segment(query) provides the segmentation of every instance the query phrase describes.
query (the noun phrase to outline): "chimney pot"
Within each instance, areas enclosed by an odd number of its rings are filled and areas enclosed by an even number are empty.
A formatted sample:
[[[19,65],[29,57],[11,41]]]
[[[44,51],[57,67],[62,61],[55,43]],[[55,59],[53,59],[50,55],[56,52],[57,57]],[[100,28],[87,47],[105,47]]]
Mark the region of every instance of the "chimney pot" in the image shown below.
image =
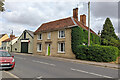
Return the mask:
[[[76,9],[73,9],[73,18],[75,18],[78,22],[78,8],[74,8]]]
[[[86,15],[84,14],[82,15],[80,15],[80,22],[84,25],[86,25]]]
[[[14,35],[10,35],[10,38],[14,38],[16,36]]]

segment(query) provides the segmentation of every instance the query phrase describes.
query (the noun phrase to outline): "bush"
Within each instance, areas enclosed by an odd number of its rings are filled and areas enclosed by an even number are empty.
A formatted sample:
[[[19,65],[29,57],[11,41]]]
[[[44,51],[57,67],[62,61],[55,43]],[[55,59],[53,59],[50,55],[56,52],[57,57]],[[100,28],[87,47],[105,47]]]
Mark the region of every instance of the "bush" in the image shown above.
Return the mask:
[[[76,49],[76,58],[79,59],[92,61],[103,62],[109,62],[116,61],[116,59],[118,56],[118,48],[117,47],[109,46],[99,46],[101,45],[89,46],[90,47],[81,45],[77,47],[79,48]]]
[[[73,53],[76,53],[77,46],[85,44],[86,46],[88,43],[88,31],[81,28],[82,27],[75,26],[77,27],[73,27],[72,29],[71,36],[72,34],[71,41],[72,43],[71,44]],[[90,37],[91,40],[90,41],[91,45],[98,44],[100,44],[100,37],[98,35],[91,33],[91,39]]]
[[[118,56],[120,56],[120,49],[118,52]]]

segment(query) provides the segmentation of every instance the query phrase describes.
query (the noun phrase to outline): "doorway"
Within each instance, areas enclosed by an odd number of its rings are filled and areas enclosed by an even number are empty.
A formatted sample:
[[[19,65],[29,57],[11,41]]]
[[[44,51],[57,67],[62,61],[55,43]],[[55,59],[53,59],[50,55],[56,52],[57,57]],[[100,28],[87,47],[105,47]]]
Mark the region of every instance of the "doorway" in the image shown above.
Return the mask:
[[[51,54],[50,55],[51,49],[50,51],[51,47],[50,49],[51,45],[49,44],[47,44],[47,51],[46,55],[50,56]]]
[[[28,42],[22,42],[21,45],[21,53],[28,53]]]

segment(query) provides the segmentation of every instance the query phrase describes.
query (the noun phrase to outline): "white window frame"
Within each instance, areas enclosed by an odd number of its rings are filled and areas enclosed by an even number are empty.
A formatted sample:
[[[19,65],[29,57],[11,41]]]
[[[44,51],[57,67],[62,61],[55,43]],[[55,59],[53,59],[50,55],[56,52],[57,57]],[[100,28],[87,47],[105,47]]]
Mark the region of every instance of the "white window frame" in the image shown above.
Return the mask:
[[[39,43],[37,45],[37,52],[42,52],[42,43]],[[40,44],[41,44],[41,50],[39,50]]]
[[[51,32],[50,32],[48,33],[47,34],[47,39],[51,39]]]
[[[40,40],[42,40],[42,34],[41,32],[39,35],[38,33],[38,40]],[[40,34],[41,34],[41,39],[40,38]]]
[[[61,30],[59,31],[58,32],[58,38],[65,38],[65,30]],[[61,35],[61,32],[64,31],[64,37],[61,37],[62,33]]]
[[[65,53],[65,42],[61,42],[59,43],[58,44],[58,53]],[[63,43],[63,51],[61,51],[61,43]]]

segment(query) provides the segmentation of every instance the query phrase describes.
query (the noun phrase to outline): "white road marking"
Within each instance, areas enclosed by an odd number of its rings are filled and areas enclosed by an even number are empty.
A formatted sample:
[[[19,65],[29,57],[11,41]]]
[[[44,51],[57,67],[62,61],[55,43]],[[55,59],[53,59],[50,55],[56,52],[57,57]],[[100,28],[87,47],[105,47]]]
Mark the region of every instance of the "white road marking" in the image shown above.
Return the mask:
[[[41,75],[40,77],[36,77],[37,79],[41,79],[42,77]]]
[[[106,76],[98,74],[85,71],[77,69],[75,69],[71,68],[72,71],[75,71],[85,73],[93,75],[102,77],[107,78],[111,78],[113,77],[107,76]]]
[[[53,66],[57,66],[54,64],[48,63],[39,61],[33,60],[31,61],[35,62],[48,65]]]
[[[14,57],[20,59],[25,60],[27,58],[18,57]]]
[[[16,79],[22,80],[20,79],[19,79],[20,78],[15,75],[7,71],[3,71],[8,74],[14,78],[18,78]]]

